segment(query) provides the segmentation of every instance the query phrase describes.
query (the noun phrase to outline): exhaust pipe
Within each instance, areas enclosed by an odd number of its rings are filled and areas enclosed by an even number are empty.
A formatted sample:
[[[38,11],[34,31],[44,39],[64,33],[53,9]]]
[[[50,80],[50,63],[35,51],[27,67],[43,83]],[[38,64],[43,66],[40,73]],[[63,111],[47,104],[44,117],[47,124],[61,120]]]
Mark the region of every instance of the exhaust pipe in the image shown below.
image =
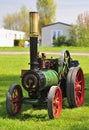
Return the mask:
[[[34,69],[33,70],[39,67],[37,66],[39,65],[37,61],[37,57],[38,49],[37,45],[38,41],[38,12],[31,12],[29,13],[30,23],[30,69]]]

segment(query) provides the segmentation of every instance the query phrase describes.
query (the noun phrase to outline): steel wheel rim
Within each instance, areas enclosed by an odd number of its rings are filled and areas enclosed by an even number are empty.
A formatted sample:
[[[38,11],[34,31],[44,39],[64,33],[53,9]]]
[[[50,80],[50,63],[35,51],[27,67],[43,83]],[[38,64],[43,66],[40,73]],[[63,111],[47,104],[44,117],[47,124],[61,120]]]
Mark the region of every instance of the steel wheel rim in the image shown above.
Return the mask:
[[[53,101],[53,112],[54,118],[58,118],[61,112],[62,106],[62,96],[60,90],[61,89],[56,89],[56,90]]]
[[[22,104],[21,103],[21,96],[20,89],[19,88],[15,88],[13,91],[12,95],[11,99],[12,97],[12,110],[14,115],[20,112]]]
[[[84,98],[84,79],[83,74],[81,69],[80,68],[76,76],[75,83],[75,87],[74,85],[75,91],[75,99],[78,106],[81,106],[83,102]]]

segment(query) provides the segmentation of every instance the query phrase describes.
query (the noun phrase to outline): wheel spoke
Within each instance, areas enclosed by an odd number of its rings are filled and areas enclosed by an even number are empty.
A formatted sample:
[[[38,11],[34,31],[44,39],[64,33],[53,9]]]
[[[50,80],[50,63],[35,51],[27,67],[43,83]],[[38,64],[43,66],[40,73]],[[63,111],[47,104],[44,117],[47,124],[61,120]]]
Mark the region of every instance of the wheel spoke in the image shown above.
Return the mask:
[[[75,83],[76,84],[81,84],[82,82],[82,80],[78,80],[78,78]]]
[[[17,90],[14,90],[14,91],[12,95],[12,102],[15,103],[19,102],[19,94]]]
[[[56,108],[58,108],[59,104],[59,99],[55,99],[53,103],[53,106]]]
[[[78,94],[76,97],[77,104],[80,104],[80,98]]]
[[[15,102],[13,112],[14,114],[18,112],[18,106]]]
[[[57,89],[57,91],[54,98],[53,105],[53,111],[55,117],[59,112],[60,108],[61,110],[60,105],[60,100],[59,91]]]
[[[14,98],[13,97],[12,102],[15,103],[19,102],[19,101],[18,97]]]
[[[82,100],[84,96],[83,91],[84,87],[83,89],[84,85],[83,87],[83,78],[81,72],[80,70],[76,77],[76,83],[75,87],[76,95],[76,101],[79,106],[82,104]]]
[[[15,89],[13,93],[13,97],[17,97],[18,95],[18,91]]]

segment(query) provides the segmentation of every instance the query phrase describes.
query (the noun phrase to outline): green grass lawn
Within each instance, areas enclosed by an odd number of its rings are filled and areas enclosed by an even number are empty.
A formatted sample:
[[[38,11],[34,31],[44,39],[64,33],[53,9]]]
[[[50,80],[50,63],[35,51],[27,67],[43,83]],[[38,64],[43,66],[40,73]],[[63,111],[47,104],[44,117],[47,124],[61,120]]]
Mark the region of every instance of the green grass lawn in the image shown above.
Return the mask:
[[[60,116],[58,119],[50,120],[48,116],[47,110],[44,109],[40,110],[35,110],[30,107],[30,104],[24,105],[23,106],[21,114],[15,117],[11,117],[7,115],[5,102],[6,100],[6,94],[8,90],[10,85],[14,83],[17,83],[21,85],[21,81],[20,77],[21,69],[29,69],[29,64],[28,66],[29,60],[29,55],[0,55],[0,130],[56,130],[54,129],[61,130],[89,130],[89,57],[87,56],[73,56],[73,59],[78,59],[82,68],[84,72],[85,80],[85,88],[86,86],[85,95],[85,100],[83,106],[79,108],[69,109],[65,98],[63,101],[63,108]],[[26,91],[23,90],[24,95],[27,95]]]
[[[89,47],[77,47],[67,46],[53,47],[48,47],[50,46],[46,47],[39,46],[38,49],[40,51],[54,52],[61,52],[63,50],[69,50],[70,51],[71,49],[71,52],[89,52]],[[0,51],[29,51],[29,47],[26,48],[22,47],[0,47]]]

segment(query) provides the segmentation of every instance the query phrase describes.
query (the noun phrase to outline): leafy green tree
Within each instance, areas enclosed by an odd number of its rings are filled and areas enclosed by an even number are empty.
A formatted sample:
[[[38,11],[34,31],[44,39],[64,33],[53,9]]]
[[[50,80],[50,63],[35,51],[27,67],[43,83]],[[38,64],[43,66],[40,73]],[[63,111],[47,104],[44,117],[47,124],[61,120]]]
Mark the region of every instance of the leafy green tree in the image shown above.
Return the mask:
[[[24,31],[27,35],[28,38],[29,32],[29,13],[28,9],[24,6],[22,6],[21,10],[18,12],[16,12],[12,14],[7,14],[4,18],[3,20],[4,24],[4,28],[14,30],[20,31]]]
[[[77,38],[78,40],[77,35],[77,25],[72,25],[72,29],[70,31],[69,29],[70,38],[66,40],[66,44],[69,46],[76,46],[77,44]]]
[[[76,25],[72,25],[72,29],[70,31],[70,38],[66,41],[67,43],[67,45],[80,46],[89,46],[89,12],[85,12],[80,14],[79,13],[77,20],[77,24]]]
[[[37,8],[39,15],[39,31],[41,34],[41,27],[45,25],[50,24],[54,22],[56,17],[56,5],[54,1],[55,0],[37,0]]]
[[[89,46],[89,12],[86,12],[79,14],[77,20],[77,26],[78,24],[77,29],[77,38],[78,36],[77,44],[80,46]]]

